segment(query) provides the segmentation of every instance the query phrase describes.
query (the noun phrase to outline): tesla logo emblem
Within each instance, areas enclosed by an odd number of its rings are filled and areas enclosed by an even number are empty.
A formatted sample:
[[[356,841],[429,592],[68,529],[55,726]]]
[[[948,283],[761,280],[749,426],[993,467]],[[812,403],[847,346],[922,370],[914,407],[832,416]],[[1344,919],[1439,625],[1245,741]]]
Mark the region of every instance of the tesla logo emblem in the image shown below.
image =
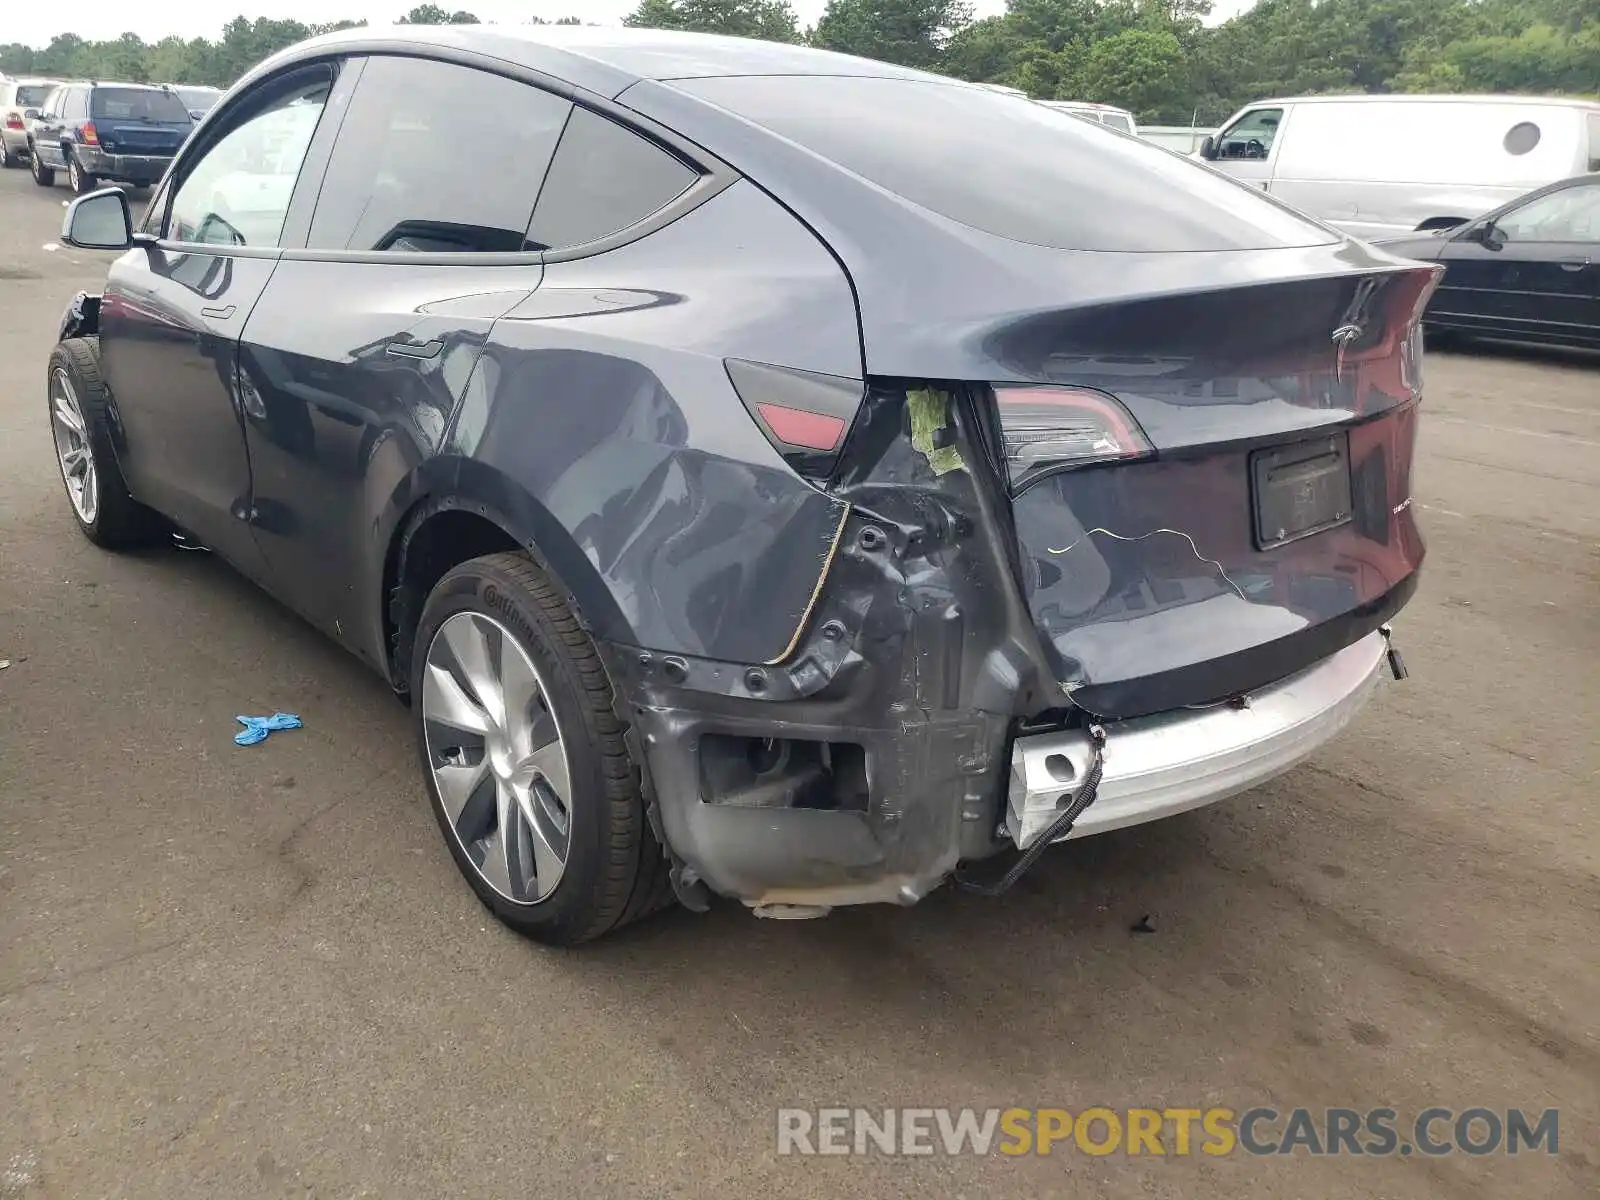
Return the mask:
[[[1342,381],[1345,354],[1348,347],[1362,336],[1364,329],[1360,324],[1344,324],[1332,332],[1331,339],[1336,347],[1336,380]]]

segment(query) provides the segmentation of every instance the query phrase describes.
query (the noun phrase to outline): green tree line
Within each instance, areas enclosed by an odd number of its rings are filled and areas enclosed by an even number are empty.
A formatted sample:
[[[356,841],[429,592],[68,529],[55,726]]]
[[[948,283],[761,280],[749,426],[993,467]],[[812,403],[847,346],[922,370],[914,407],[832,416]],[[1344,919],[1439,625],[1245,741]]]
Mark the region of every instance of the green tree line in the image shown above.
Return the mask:
[[[1209,27],[1210,0],[1008,0],[1003,14],[975,20],[969,0],[830,0],[814,28],[802,29],[788,0],[641,0],[628,25],[703,31],[812,45],[1024,89],[1034,97],[1088,99],[1130,107],[1143,121],[1214,124],[1243,103],[1269,95],[1345,92],[1526,92],[1600,95],[1600,4],[1595,0],[1262,0],[1233,19]],[[89,41],[67,32],[44,46],[0,45],[0,69],[7,73],[226,85],[263,57],[307,36],[361,22],[318,24],[239,16],[224,26],[220,39],[170,37],[149,45],[130,32],[113,41]],[[476,23],[473,13],[423,4],[399,19],[411,23]]]

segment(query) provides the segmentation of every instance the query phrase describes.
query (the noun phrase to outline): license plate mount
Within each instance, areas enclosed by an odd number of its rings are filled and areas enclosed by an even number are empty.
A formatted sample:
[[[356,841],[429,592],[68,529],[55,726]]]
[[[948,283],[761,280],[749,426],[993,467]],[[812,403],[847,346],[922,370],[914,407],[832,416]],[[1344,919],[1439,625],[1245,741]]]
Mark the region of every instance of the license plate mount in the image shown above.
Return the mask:
[[[1297,443],[1255,451],[1250,457],[1254,533],[1258,549],[1267,550],[1343,525],[1352,519],[1352,493],[1347,432],[1341,432]]]

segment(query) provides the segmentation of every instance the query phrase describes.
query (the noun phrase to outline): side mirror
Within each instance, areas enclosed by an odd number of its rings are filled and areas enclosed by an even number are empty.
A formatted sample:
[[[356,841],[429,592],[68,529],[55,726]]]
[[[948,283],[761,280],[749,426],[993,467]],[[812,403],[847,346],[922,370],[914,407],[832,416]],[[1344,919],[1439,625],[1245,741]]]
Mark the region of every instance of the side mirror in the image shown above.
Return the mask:
[[[25,120],[37,120],[41,119],[43,115],[40,109],[36,108],[25,108],[22,115]]]
[[[1508,240],[1504,232],[1490,219],[1470,228],[1463,239],[1483,245],[1486,249],[1498,251],[1503,248]]]
[[[69,206],[63,221],[61,242],[77,248],[92,250],[124,250],[133,244],[131,213],[126,195],[120,189],[108,188],[74,200]]]
[[[1206,135],[1202,140],[1198,148],[1199,157],[1206,160],[1214,160],[1217,156],[1217,144],[1215,138],[1211,135]]]

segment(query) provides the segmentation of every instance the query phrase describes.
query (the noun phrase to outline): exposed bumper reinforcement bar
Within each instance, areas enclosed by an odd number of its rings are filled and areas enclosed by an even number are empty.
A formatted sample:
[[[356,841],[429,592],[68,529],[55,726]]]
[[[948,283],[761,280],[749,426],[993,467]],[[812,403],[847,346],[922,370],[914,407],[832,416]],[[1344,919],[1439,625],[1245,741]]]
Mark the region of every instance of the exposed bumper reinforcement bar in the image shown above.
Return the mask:
[[[1248,790],[1291,768],[1345,728],[1367,700],[1385,662],[1386,642],[1383,633],[1375,632],[1309,669],[1250,694],[1244,702],[1157,715],[1108,724],[1099,794],[1066,836],[1077,838],[1174,815]],[[1005,825],[1010,838],[1024,850],[1046,830],[1085,782],[1093,759],[1093,745],[1087,731],[1071,731],[1025,736],[1014,743]]]

